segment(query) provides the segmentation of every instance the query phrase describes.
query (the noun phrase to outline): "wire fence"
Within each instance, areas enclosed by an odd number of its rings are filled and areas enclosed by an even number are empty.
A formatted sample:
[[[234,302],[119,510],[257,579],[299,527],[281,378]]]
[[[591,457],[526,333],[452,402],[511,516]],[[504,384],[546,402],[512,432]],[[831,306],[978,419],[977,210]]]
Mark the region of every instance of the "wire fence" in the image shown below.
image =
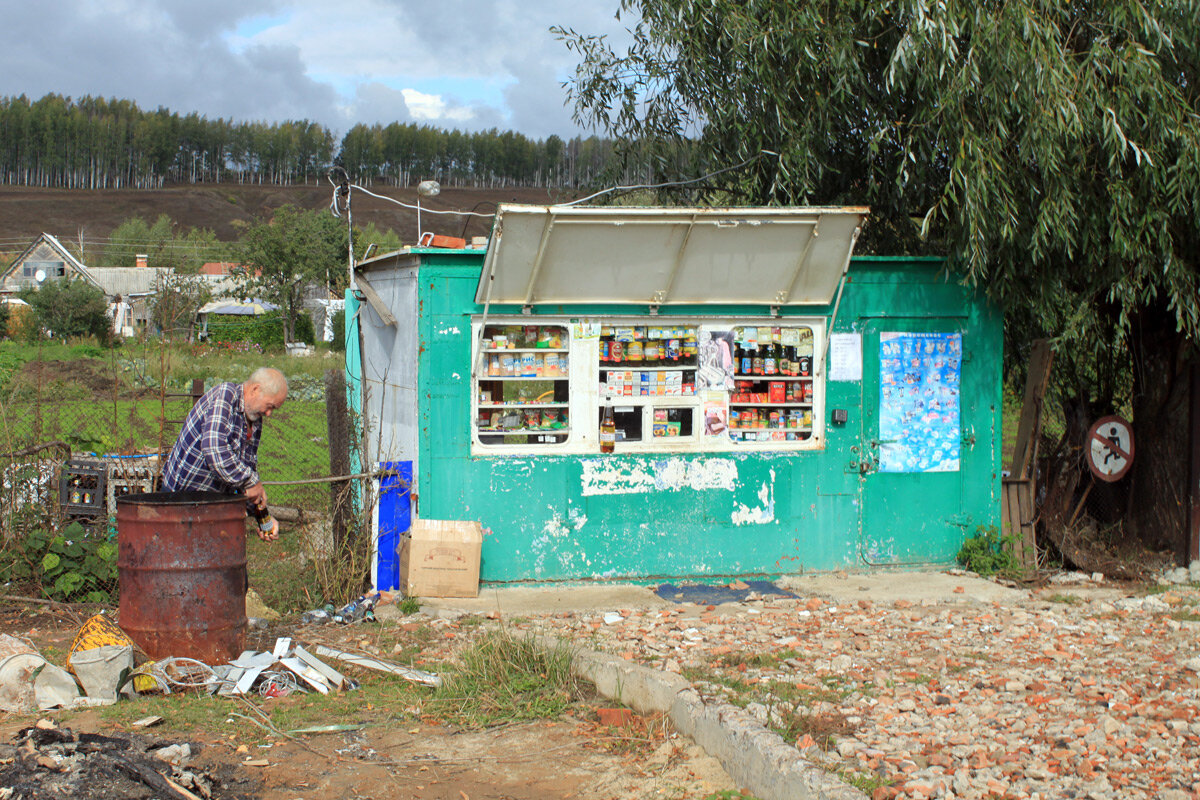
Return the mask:
[[[139,367],[129,353],[119,358],[107,353],[78,358],[40,354],[15,360],[8,349],[0,353],[0,580],[6,587],[0,594],[12,594],[22,586],[40,586],[43,596],[64,601],[113,602],[116,598],[116,500],[124,494],[157,490],[165,459],[189,410],[202,392],[225,379],[214,375],[193,377],[162,370],[153,375],[143,366],[157,357],[152,351]],[[285,360],[280,365],[294,387],[286,403],[265,422],[259,450],[259,474],[267,485],[268,502],[284,516],[302,511],[306,517],[332,517],[331,461],[324,381],[311,365],[291,376]],[[223,361],[206,365],[205,372],[226,372],[231,380],[244,379],[256,364],[240,363],[226,354]],[[337,372],[341,369],[339,360],[329,366]]]

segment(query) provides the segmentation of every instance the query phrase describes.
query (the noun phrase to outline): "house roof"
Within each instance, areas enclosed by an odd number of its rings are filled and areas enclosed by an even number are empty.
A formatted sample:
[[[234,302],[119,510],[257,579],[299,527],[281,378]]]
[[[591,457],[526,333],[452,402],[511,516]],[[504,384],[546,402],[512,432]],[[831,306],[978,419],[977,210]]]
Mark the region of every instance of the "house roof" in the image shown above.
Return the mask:
[[[173,271],[168,268],[144,267],[107,267],[105,268],[91,268],[89,272],[105,293],[110,297],[119,294],[123,296],[152,293],[157,291],[163,279]]]
[[[62,258],[64,262],[86,281],[97,288],[104,290],[91,274],[87,267],[67,250],[55,236],[43,232],[18,256],[0,276],[0,282],[8,279],[39,246],[44,243],[57,252]]]

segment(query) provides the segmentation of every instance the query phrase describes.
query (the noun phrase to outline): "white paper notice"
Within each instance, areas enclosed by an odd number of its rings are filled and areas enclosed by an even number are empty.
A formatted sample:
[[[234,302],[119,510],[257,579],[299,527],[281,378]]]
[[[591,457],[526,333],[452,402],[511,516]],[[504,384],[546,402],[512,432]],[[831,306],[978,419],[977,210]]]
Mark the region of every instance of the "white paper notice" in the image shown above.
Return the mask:
[[[829,379],[833,381],[862,381],[862,349],[861,334],[855,333],[838,333],[830,335],[830,366]]]

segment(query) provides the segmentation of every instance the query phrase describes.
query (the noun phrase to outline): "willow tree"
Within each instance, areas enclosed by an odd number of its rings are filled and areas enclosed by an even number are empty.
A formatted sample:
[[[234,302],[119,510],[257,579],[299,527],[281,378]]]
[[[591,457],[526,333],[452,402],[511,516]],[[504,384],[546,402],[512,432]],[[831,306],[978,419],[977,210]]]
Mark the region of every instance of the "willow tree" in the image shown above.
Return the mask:
[[[861,246],[880,252],[943,252],[963,279],[984,287],[1005,308],[1010,357],[1034,337],[1051,336],[1056,344],[1057,398],[1079,446],[1087,419],[1124,403],[1131,406],[1138,443],[1130,517],[1146,542],[1180,546],[1186,502],[1186,371],[1200,327],[1197,299],[1197,260],[1200,246],[1200,4],[1191,0],[1063,2],[1044,0],[622,0],[621,11],[632,24],[632,45],[617,52],[606,39],[560,29],[558,34],[581,58],[570,87],[578,121],[595,123],[625,140],[656,143],[667,154],[684,141],[695,142],[708,170],[752,162],[709,179],[700,191],[725,201],[773,204],[870,203],[873,213]]]

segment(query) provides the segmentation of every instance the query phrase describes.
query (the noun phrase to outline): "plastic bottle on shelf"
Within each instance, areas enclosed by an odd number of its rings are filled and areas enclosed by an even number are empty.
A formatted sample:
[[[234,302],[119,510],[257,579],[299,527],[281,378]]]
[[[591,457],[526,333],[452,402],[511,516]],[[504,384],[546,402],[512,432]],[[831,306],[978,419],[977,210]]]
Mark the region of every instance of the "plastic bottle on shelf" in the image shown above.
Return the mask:
[[[601,453],[612,454],[615,450],[616,433],[614,413],[610,395],[607,395],[599,430],[600,449]]]

